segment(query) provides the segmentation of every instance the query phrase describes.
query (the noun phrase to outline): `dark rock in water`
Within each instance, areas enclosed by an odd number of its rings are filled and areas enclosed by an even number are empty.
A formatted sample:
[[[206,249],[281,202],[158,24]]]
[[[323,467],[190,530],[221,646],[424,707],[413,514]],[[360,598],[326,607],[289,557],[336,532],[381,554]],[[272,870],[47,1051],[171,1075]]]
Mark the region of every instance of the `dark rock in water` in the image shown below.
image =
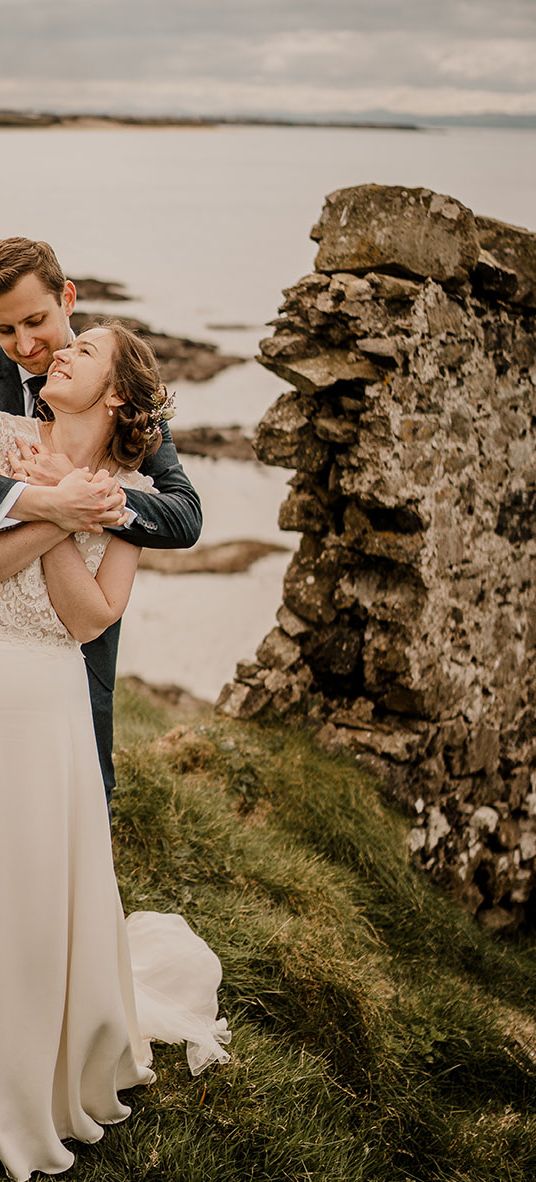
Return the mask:
[[[415,861],[439,882],[447,883],[490,931],[508,931],[536,913],[536,608],[536,234],[474,215],[456,200],[421,190],[366,185],[331,195],[314,234],[320,243],[316,271],[287,290],[272,339],[261,342],[261,363],[294,384],[265,414],[255,434],[255,448],[260,461],[297,470],[279,514],[281,527],[303,531],[303,539],[286,572],[278,625],[258,648],[258,662],[238,666],[235,682],[221,693],[226,713],[249,718],[268,709],[285,716],[293,710],[318,726],[321,742],[350,751],[384,778],[385,787],[414,817],[408,846]]]
[[[271,554],[285,552],[285,547],[278,544],[252,540],[239,540],[207,545],[199,545],[190,550],[156,549],[146,549],[141,552],[140,567],[166,574],[227,574],[244,573],[257,561]]]
[[[120,302],[132,300],[134,297],[127,293],[124,284],[116,281],[108,281],[91,278],[72,278],[76,287],[78,299],[82,301],[107,301]]]
[[[132,317],[114,316],[126,327],[135,331],[152,346],[159,362],[163,382],[182,381],[202,382],[208,380],[227,367],[243,363],[245,358],[229,355],[221,354],[215,345],[155,332],[144,322]],[[72,327],[77,334],[89,325],[108,319],[107,315],[76,312],[71,318]]]
[[[234,332],[255,331],[259,326],[238,322],[236,323],[207,323],[205,326],[207,330],[220,332],[223,331]]]
[[[256,461],[251,438],[244,434],[240,426],[233,426],[216,428],[202,426],[186,429],[172,428],[172,436],[179,453],[184,454],[205,456],[214,459],[219,459],[223,458],[247,462]]]

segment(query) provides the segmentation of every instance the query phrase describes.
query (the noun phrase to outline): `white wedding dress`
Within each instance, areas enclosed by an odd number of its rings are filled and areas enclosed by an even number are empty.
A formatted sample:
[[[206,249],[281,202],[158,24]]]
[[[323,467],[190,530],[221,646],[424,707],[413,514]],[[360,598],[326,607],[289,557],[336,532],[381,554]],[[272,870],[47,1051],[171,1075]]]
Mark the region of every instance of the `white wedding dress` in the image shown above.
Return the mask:
[[[21,1182],[38,1170],[53,1176],[71,1167],[75,1156],[62,1142],[70,1137],[89,1144],[102,1138],[104,1125],[123,1121],[131,1112],[118,1097],[118,1090],[152,1082],[150,1038],[185,1043],[189,1067],[195,1075],[211,1062],[229,1060],[223,1045],[231,1039],[224,1019],[217,1020],[217,990],[222,974],[217,957],[181,916],[139,912],[124,920],[114,872],[108,818],[93,729],[86,672],[80,649],[58,618],[49,599],[40,559],[0,584],[0,1160],[10,1177]],[[15,433],[32,443],[40,437],[38,421],[0,413],[0,473],[10,475],[7,451],[13,448]],[[79,534],[75,540],[94,575],[106,548],[107,535]],[[129,472],[119,476],[124,485],[147,488],[148,478]]]

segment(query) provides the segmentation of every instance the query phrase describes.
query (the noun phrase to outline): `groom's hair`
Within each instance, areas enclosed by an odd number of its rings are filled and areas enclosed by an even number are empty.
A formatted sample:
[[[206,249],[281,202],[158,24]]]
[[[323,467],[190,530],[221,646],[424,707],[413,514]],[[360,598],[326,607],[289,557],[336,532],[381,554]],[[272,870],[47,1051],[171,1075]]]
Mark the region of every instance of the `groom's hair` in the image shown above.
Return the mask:
[[[52,293],[59,305],[63,295],[66,277],[51,246],[43,241],[35,241],[20,236],[0,240],[0,294],[5,294],[13,290],[18,281],[28,274],[35,274],[48,292]]]

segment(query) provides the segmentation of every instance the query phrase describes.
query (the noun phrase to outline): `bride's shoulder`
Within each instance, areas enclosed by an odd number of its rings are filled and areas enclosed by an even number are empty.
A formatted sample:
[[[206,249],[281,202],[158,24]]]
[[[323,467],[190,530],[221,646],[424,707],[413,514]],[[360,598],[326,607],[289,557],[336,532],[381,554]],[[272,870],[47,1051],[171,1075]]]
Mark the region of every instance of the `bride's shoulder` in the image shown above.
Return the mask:
[[[158,490],[155,486],[152,477],[144,474],[137,470],[120,469],[116,474],[116,478],[123,487],[143,492],[157,494]]]
[[[22,420],[22,416],[16,416],[4,411],[0,411],[0,437],[3,441],[14,438],[18,431],[18,423]]]
[[[12,450],[16,448],[16,438],[18,427],[18,422],[19,416],[15,416],[0,410],[0,475],[5,476],[10,474],[11,468],[9,461],[8,453]]]
[[[14,424],[15,424],[24,416],[18,416],[11,414],[6,411],[0,411],[0,423],[4,429],[12,429]]]
[[[7,412],[0,411],[0,439],[4,447],[13,441],[18,437],[32,443],[39,440],[39,430],[37,420],[18,415],[13,415]]]
[[[37,420],[20,415],[14,415],[5,411],[0,411],[0,423],[3,429],[18,435],[25,435],[33,437],[38,434]]]

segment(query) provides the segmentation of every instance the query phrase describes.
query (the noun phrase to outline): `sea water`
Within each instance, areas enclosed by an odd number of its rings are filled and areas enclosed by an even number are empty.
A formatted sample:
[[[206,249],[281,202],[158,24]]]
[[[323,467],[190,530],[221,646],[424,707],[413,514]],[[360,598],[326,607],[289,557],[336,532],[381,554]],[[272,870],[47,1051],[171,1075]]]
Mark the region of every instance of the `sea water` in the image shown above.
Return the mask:
[[[460,199],[478,213],[536,228],[536,132],[528,130],[448,129],[421,131],[281,128],[111,129],[0,130],[0,147],[4,164],[0,194],[0,235],[19,234],[51,241],[69,275],[123,281],[133,301],[106,308],[145,319],[156,329],[212,342],[249,360],[223,372],[209,384],[177,383],[177,423],[185,426],[238,424],[251,429],[285,385],[252,360],[281,300],[281,290],[312,269],[316,249],[308,234],[320,213],[325,195],[341,187],[371,182],[427,187]],[[213,699],[240,657],[249,657],[274,621],[288,555],[275,554],[256,563],[246,574],[169,576],[140,571],[123,626],[119,668],[157,682],[173,682]],[[279,534],[276,515],[289,474],[252,465],[185,458],[185,465],[203,495],[207,542],[243,537],[296,544],[296,536]]]

